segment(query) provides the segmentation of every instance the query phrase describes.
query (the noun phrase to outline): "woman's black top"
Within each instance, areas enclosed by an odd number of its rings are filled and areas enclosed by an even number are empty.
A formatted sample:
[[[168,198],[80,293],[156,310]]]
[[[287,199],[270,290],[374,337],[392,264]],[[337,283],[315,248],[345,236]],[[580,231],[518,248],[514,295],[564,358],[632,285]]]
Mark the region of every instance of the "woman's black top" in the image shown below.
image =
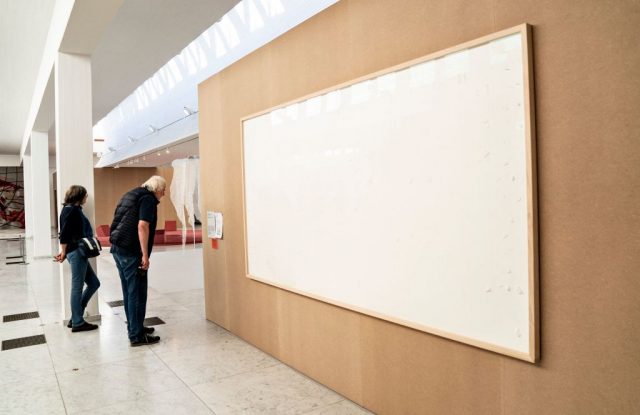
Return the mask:
[[[60,234],[59,239],[61,244],[67,244],[66,254],[76,250],[78,246],[77,241],[85,237],[93,237],[93,232],[90,223],[84,214],[83,214],[81,206],[75,205],[65,205],[60,214]]]

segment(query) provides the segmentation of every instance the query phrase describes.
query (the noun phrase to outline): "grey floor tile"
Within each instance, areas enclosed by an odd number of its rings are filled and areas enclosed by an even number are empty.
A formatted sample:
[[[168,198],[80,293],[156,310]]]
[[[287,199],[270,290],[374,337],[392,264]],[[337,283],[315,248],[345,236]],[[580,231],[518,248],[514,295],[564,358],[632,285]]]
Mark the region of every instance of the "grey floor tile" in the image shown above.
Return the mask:
[[[0,385],[5,385],[10,383],[21,382],[26,380],[54,374],[54,370],[46,343],[34,346],[8,350],[0,352]]]
[[[35,335],[43,334],[43,324],[37,318],[32,320],[26,320],[8,323],[0,323],[0,341]]]
[[[182,321],[177,323],[172,322],[156,327],[156,334],[161,335],[161,342],[153,347],[154,351],[161,356],[170,352],[181,353],[188,349],[201,345],[214,344],[227,340],[230,333],[216,325],[203,319],[192,319]]]
[[[101,324],[99,329],[89,332],[73,333],[65,327],[56,326],[46,327],[45,333],[48,339],[50,355],[56,372],[64,372],[75,369],[86,368],[92,366],[135,358],[145,352],[150,353],[146,347],[132,348],[128,339],[124,325],[118,330],[110,333],[108,324]]]
[[[241,373],[254,371],[280,364],[279,361],[232,335],[222,335],[215,341],[211,341],[205,344],[188,347],[177,351],[164,352],[160,350],[154,350],[163,361],[189,386],[210,382]]]
[[[149,352],[137,357],[121,361],[88,367],[81,370],[58,373],[58,379],[63,398],[68,412],[89,412],[103,407],[137,399],[147,395],[178,389],[185,385],[155,356]]]
[[[213,382],[197,385],[191,389],[218,415],[238,414],[242,413],[248,414],[298,415],[344,400],[341,396],[284,365],[278,365],[229,377]]]
[[[184,386],[183,388],[143,396],[137,399],[99,408],[91,411],[92,414],[99,415],[146,415],[150,414],[159,415],[212,415],[213,413],[196,395]],[[84,410],[77,412],[69,412],[70,415],[81,414],[85,414]]]
[[[65,414],[65,409],[54,373],[39,377],[30,377],[21,381],[13,382],[2,386],[2,392],[0,395],[0,412],[4,415],[14,414],[19,415],[52,415]]]

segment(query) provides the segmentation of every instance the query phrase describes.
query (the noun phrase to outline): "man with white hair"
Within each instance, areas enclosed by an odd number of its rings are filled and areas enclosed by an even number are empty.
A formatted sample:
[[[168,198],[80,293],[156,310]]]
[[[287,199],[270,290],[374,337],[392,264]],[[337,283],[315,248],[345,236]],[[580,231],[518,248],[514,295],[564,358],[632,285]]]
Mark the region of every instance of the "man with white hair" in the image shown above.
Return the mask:
[[[166,180],[160,176],[153,176],[140,186],[126,193],[117,204],[110,230],[111,251],[118,269],[122,287],[125,312],[127,320],[128,335],[132,347],[158,343],[161,337],[151,335],[155,328],[143,326],[146,312],[147,292],[147,271],[150,265],[149,258],[152,250],[157,222],[157,205],[165,194]]]

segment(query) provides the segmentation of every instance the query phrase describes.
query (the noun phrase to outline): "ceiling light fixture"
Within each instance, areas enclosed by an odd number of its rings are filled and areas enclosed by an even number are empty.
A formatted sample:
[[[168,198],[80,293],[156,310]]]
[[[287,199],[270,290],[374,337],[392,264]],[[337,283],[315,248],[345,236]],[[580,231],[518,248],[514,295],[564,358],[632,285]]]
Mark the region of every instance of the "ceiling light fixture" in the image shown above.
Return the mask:
[[[137,141],[134,137],[130,136],[127,137],[127,138],[130,143],[133,143]]]
[[[170,149],[168,148],[164,151],[168,154],[170,153]]]
[[[107,147],[108,151],[111,152],[115,152],[116,150],[115,148],[111,147]]]
[[[196,112],[192,110],[189,107],[185,106],[183,108],[183,112],[184,112],[186,116],[190,116],[194,114]]]
[[[154,133],[159,131],[160,130],[152,125],[148,125],[148,128],[151,133]]]

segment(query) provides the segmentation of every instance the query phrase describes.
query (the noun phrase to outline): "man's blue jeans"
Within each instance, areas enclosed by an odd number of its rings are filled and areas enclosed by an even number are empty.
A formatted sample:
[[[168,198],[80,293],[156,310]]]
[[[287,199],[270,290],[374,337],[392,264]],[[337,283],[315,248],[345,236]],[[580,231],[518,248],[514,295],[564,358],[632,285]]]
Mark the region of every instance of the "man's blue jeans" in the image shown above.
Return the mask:
[[[138,269],[141,263],[141,257],[118,254],[114,253],[113,256],[118,269],[122,288],[124,305],[127,322],[128,334],[130,341],[134,341],[141,340],[143,333],[143,325],[146,311],[147,295],[147,276],[138,275]]]
[[[71,284],[70,303],[72,316],[71,317],[72,326],[76,327],[80,326],[85,322],[83,317],[84,311],[90,299],[100,286],[100,282],[90,264],[88,258],[83,254],[81,247],[69,253],[66,257],[71,267]],[[83,292],[84,283],[86,287]]]

